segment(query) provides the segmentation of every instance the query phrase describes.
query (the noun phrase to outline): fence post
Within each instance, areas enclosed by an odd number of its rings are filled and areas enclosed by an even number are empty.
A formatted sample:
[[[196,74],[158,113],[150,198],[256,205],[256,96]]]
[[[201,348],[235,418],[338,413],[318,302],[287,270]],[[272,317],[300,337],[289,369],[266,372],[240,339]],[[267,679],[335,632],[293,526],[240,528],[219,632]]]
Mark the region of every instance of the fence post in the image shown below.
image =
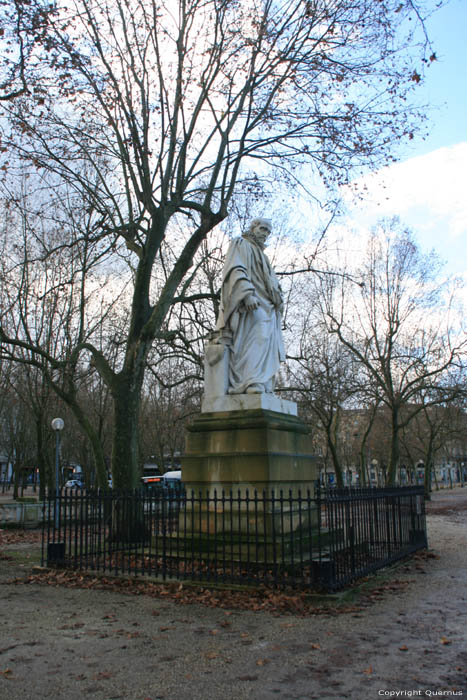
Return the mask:
[[[388,559],[391,555],[392,548],[391,545],[390,522],[390,516],[389,509],[391,505],[391,499],[387,494],[384,499],[386,512],[386,535],[387,553]]]
[[[355,562],[355,534],[353,520],[353,508],[355,503],[352,499],[352,494],[349,488],[348,499],[346,502],[346,523],[348,532],[349,540],[350,553],[351,563],[351,569],[353,575],[356,569]]]
[[[315,484],[315,495],[317,511],[317,538],[318,554],[318,558],[320,569],[321,567],[321,553],[322,549],[321,544],[321,516],[322,518],[321,509],[321,486],[319,478]]]

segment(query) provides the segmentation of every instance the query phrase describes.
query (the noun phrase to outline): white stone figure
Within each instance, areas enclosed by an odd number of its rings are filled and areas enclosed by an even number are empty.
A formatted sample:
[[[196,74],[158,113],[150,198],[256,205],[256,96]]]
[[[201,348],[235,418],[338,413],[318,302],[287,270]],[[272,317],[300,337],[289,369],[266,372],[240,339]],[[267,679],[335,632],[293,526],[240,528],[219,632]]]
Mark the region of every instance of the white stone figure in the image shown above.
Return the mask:
[[[220,360],[222,352],[229,363],[223,393],[234,394],[254,394],[273,393],[277,373],[285,355],[281,326],[281,316],[283,308],[283,299],[279,282],[269,261],[264,252],[265,242],[271,231],[271,221],[257,217],[250,224],[248,231],[231,242],[224,265],[219,316],[211,346],[207,353],[207,363],[211,352],[213,366]],[[219,383],[223,379],[217,379],[215,393],[220,393]],[[215,344],[224,346],[215,350]]]

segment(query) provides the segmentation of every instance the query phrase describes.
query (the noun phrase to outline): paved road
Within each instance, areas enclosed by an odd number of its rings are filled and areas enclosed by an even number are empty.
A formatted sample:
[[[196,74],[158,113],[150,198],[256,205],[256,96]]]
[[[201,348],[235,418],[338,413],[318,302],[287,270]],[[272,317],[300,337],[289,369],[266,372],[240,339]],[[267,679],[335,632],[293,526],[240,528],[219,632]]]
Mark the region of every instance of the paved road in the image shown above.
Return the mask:
[[[359,700],[404,697],[467,697],[467,488],[435,494],[428,518],[430,553],[399,566],[386,578],[379,578],[341,610],[310,616],[218,608],[195,603],[181,604],[171,599],[127,595],[117,591],[7,582],[13,574],[26,577],[35,552],[29,543],[0,548],[0,595],[2,600],[0,647],[0,699],[5,700],[72,700],[89,697],[98,700],[269,700],[275,698],[297,700],[343,698]]]

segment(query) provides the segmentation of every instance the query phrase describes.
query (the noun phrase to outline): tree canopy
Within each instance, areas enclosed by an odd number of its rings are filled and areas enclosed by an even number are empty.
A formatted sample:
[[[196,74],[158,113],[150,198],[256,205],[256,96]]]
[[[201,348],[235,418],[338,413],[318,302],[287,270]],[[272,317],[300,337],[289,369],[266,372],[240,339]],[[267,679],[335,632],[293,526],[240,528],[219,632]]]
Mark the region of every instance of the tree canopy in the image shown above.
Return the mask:
[[[113,480],[120,486],[136,486],[138,478],[138,423],[141,393],[148,354],[155,340],[167,336],[167,317],[174,304],[182,303],[194,258],[210,231],[227,217],[234,196],[244,201],[301,183],[304,171],[323,179],[328,186],[347,181],[354,169],[376,167],[392,156],[395,141],[410,136],[421,120],[408,97],[420,79],[423,64],[434,58],[424,32],[423,14],[433,3],[411,0],[108,0],[67,0],[48,8],[25,61],[5,78],[1,125],[3,185],[11,201],[15,202],[15,176],[26,178],[28,193],[47,199],[49,209],[65,198],[79,203],[88,218],[77,237],[69,238],[69,228],[59,229],[53,242],[42,238],[42,259],[53,259],[59,249],[78,250],[89,244],[123,283],[129,287],[129,311],[119,329],[117,356],[90,334],[74,335],[68,355],[74,362],[83,353],[92,355],[92,362],[111,391],[114,408]],[[42,352],[41,338],[17,327],[11,332],[2,324],[2,338],[13,347],[19,341],[34,355]],[[22,6],[11,0],[7,4],[11,31]],[[7,92],[15,74],[21,90]]]

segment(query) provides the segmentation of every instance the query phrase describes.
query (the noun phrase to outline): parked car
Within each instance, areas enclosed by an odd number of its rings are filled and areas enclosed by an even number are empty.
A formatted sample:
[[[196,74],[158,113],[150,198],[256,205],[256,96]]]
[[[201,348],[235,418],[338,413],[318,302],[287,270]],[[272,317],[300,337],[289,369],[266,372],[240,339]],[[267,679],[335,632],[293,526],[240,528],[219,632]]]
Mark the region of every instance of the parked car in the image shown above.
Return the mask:
[[[84,488],[84,483],[81,481],[77,479],[69,479],[65,484],[65,488],[74,488],[79,489]]]

